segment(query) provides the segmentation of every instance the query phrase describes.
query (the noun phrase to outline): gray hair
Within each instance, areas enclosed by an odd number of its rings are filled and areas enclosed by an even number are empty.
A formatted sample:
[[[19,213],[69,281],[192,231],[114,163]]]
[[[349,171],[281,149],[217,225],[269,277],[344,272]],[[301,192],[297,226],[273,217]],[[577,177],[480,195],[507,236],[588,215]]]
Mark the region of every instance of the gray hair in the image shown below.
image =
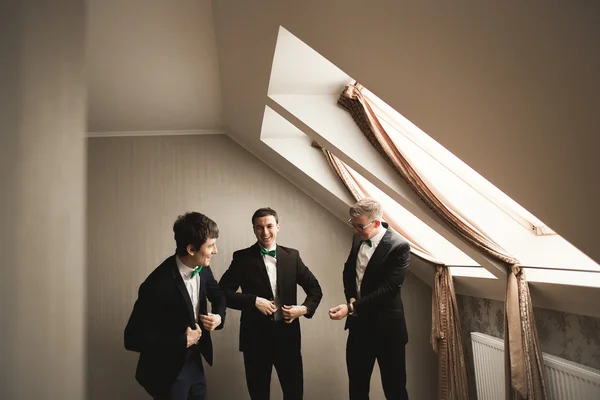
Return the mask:
[[[363,198],[349,208],[349,215],[353,218],[358,217],[362,215],[366,215],[370,219],[374,219],[381,220],[383,216],[383,210],[381,204],[377,201],[371,198]]]

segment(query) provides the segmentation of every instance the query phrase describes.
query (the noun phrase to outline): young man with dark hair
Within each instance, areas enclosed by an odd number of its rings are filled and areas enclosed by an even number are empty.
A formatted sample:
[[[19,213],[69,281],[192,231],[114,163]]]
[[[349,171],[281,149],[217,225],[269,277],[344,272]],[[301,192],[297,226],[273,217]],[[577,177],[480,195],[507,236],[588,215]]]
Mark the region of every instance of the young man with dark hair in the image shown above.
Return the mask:
[[[219,235],[217,224],[205,215],[196,212],[192,212],[178,217],[173,226],[177,254],[171,256],[155,269],[140,286],[138,296],[124,334],[125,349],[140,353],[136,374],[136,379],[154,399],[167,400],[203,400],[206,384],[201,356],[212,366],[213,353],[210,331],[223,328],[226,308],[225,299],[209,267],[211,257],[217,253],[216,241]],[[207,313],[207,298],[211,303],[213,313]]]
[[[257,241],[253,246],[235,252],[230,266],[221,279],[219,283],[225,294],[228,307],[242,311],[241,316],[239,349],[243,352],[248,391],[252,400],[268,400],[270,396],[270,382],[273,365],[276,369],[285,400],[299,400],[303,398],[303,377],[300,327],[298,318],[302,316],[311,318],[322,298],[322,292],[318,281],[301,260],[298,250],[278,245],[276,239],[280,227],[277,214],[272,208],[261,208],[252,215],[252,225]],[[296,305],[297,297],[297,285],[301,286],[307,295],[302,305]],[[241,287],[241,293],[236,292]]]

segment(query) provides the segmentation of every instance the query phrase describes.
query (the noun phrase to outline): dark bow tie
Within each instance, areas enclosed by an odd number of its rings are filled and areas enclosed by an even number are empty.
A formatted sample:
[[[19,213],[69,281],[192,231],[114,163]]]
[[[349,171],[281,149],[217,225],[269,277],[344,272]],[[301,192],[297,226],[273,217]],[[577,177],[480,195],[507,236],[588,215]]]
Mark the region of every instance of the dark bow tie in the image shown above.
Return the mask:
[[[373,247],[371,246],[373,245],[371,240],[369,239],[365,240],[363,240],[362,239],[361,244],[364,243],[368,245],[369,247]]]

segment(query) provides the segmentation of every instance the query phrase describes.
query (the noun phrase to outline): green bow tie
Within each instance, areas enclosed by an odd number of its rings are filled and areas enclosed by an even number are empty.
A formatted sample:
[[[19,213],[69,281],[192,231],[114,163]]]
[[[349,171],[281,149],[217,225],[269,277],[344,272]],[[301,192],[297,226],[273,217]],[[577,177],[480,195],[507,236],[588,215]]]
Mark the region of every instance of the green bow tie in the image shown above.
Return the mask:
[[[260,252],[261,256],[268,255],[274,258],[276,258],[276,249],[269,251],[261,247],[260,250]]]
[[[203,267],[203,266],[200,265],[196,267],[193,272],[191,276],[192,278],[196,276],[196,275],[200,273]]]
[[[369,239],[365,240],[363,240],[362,239],[361,244],[363,243],[365,243],[370,247],[372,247],[372,241]]]

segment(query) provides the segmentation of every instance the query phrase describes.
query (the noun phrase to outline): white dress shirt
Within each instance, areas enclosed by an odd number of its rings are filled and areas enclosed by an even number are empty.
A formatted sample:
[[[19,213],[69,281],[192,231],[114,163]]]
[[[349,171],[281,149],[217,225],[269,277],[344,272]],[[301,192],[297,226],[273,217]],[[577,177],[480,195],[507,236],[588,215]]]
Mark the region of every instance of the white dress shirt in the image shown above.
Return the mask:
[[[357,297],[360,298],[361,296],[361,285],[366,268],[370,260],[381,240],[385,234],[387,230],[385,228],[381,227],[379,232],[375,236],[370,239],[372,244],[371,248],[366,242],[361,243],[357,256],[356,269],[356,279]]]
[[[191,300],[194,312],[194,317],[196,321],[198,321],[199,305],[200,274],[196,274],[192,279],[192,274],[194,269],[187,266],[182,262],[178,256],[176,256],[176,261],[178,269],[186,287]]]
[[[273,294],[277,310],[274,316],[275,321],[281,319],[281,313],[279,301],[277,293],[277,260],[273,257],[265,254],[263,257],[269,279],[270,284]],[[276,244],[274,243],[266,250],[269,251],[276,250]]]

